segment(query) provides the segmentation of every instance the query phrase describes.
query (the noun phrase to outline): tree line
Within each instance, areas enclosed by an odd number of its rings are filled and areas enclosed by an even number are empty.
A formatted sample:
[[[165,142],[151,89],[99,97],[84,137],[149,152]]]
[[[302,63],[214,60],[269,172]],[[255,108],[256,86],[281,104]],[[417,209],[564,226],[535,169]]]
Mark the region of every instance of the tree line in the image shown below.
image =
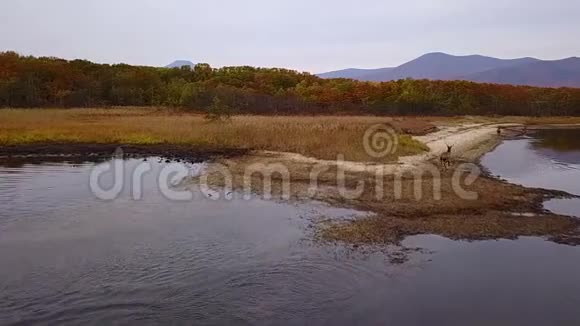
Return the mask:
[[[207,64],[198,64],[193,67],[169,68],[134,66],[123,64],[98,64],[83,60],[66,60],[58,58],[23,56],[13,52],[1,52],[0,57],[0,107],[95,107],[118,106],[170,106],[193,110],[209,110],[217,101],[238,113],[263,114],[334,114],[435,115],[580,115],[580,89],[568,88],[543,88],[490,84],[481,84],[464,81],[401,80],[389,82],[366,82],[347,79],[322,79],[314,75],[285,69],[252,67],[248,66],[213,68]]]

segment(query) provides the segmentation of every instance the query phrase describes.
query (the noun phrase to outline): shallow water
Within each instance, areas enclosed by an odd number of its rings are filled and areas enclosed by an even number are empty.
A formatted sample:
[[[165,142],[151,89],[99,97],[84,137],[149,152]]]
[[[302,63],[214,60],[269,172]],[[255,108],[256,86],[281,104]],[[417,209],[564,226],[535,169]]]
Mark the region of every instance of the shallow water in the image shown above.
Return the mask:
[[[425,324],[472,325],[504,324],[519,325],[576,324],[580,322],[580,249],[529,238],[512,241],[457,242],[433,236],[408,237],[404,244],[411,248],[420,247],[427,250],[408,254],[410,260],[403,264],[393,265],[383,252],[358,250],[336,245],[321,245],[312,241],[311,221],[318,216],[346,217],[362,213],[330,208],[318,203],[288,204],[259,200],[215,201],[198,197],[190,201],[174,202],[167,199],[155,187],[156,176],[163,164],[150,160],[155,168],[144,179],[143,199],[136,201],[130,197],[131,188],[127,186],[116,200],[102,202],[89,189],[88,175],[94,164],[29,164],[0,168],[0,324],[107,324],[111,323],[170,324],[226,324],[291,325],[314,324],[341,325],[364,324],[421,325]],[[123,163],[128,171],[140,161],[130,160]],[[190,165],[195,172],[199,165]]]
[[[492,173],[510,182],[526,186],[565,191],[571,194],[580,195],[580,129],[570,129],[568,130],[543,130],[527,138],[505,141],[494,150],[483,157],[481,163]],[[580,199],[554,199],[545,203],[546,208],[560,214],[576,216],[580,217]]]

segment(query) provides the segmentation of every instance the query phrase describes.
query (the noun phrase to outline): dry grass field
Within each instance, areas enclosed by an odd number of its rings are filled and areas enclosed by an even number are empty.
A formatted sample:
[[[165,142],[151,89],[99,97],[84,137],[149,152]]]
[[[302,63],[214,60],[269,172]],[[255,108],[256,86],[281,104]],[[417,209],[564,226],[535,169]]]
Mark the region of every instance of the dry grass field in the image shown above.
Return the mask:
[[[203,115],[162,109],[140,108],[116,108],[112,109],[0,109],[0,145],[16,145],[46,143],[75,143],[152,145],[165,144],[190,145],[196,148],[269,150],[273,151],[292,152],[322,159],[336,159],[338,154],[343,154],[345,159],[355,161],[375,161],[365,151],[363,145],[363,135],[370,126],[380,123],[387,123],[393,119],[387,117],[287,116],[234,116],[229,122],[208,122]],[[392,155],[381,159],[381,161],[391,161],[399,156],[415,154],[426,150],[425,146],[406,135],[400,135],[398,150]]]

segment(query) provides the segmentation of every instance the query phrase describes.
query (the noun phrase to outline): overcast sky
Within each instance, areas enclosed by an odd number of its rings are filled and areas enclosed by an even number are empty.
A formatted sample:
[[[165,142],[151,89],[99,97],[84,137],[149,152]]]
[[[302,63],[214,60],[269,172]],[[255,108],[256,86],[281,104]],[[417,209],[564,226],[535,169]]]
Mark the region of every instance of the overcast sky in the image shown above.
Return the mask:
[[[580,55],[580,0],[397,0],[183,0],[0,0],[0,50],[14,50],[23,54],[87,59],[98,62],[163,66],[177,59],[209,63],[213,66],[235,65],[272,66],[319,72],[349,67],[373,68],[399,65],[424,53],[437,51],[460,55],[476,53],[504,58],[532,56],[548,60]]]

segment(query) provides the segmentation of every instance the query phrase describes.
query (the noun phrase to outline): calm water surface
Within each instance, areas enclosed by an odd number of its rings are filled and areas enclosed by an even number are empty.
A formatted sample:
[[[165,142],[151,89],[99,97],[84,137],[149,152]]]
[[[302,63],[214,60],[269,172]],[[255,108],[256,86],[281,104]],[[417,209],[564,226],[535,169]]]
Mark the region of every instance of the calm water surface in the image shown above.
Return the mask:
[[[488,168],[490,172],[511,182],[527,186],[566,191],[571,194],[580,196],[580,129],[572,129],[570,130],[543,130],[528,138],[506,141],[493,151],[482,158],[482,164]],[[557,213],[580,217],[580,199],[555,199],[545,203],[545,207]]]
[[[535,238],[525,238],[515,241],[457,242],[434,236],[411,237],[403,243],[409,248],[422,247],[426,252],[411,253],[408,263],[392,265],[383,253],[353,250],[340,246],[315,244],[312,240],[311,220],[321,215],[339,218],[362,213],[330,208],[320,204],[287,204],[258,200],[215,201],[199,198],[186,202],[171,202],[157,192],[154,181],[161,164],[145,177],[145,189],[142,201],[132,201],[126,188],[119,199],[107,202],[96,199],[88,188],[88,174],[94,164],[30,164],[0,168],[0,324],[104,324],[295,325],[383,325],[479,325],[500,324],[523,325],[578,325],[580,321],[580,248],[558,245]],[[124,163],[129,170],[140,161],[130,160]]]

